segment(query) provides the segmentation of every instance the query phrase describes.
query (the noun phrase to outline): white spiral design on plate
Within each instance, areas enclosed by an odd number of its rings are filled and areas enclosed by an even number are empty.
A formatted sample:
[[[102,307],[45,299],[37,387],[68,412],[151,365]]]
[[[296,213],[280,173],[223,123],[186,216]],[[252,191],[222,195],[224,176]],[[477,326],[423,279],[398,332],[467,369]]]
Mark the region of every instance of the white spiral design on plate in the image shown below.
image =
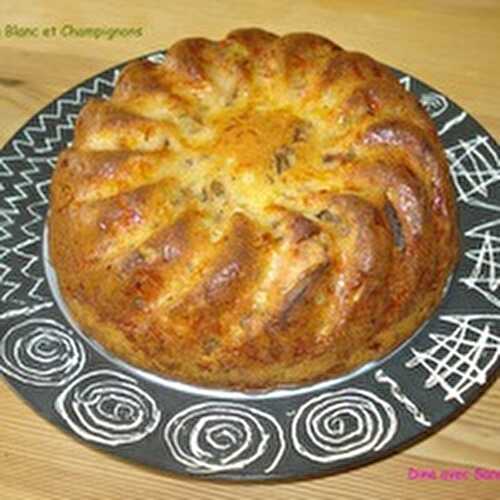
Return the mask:
[[[161,413],[155,401],[140,387],[135,379],[115,371],[103,369],[85,374],[74,381],[59,395],[55,402],[55,409],[77,435],[87,440],[110,446],[116,446],[140,441],[155,430],[161,418]]]
[[[0,370],[12,377],[24,383],[37,386],[60,386],[66,384],[81,371],[86,361],[86,352],[81,342],[74,337],[71,331],[52,319],[31,319],[22,322],[8,330],[0,341]]]
[[[445,112],[448,108],[448,100],[442,95],[434,92],[430,92],[422,95],[420,99],[420,102],[425,109],[432,118],[436,118]]]
[[[167,423],[164,434],[166,443],[174,458],[193,472],[202,473],[213,473],[243,469],[258,460],[260,472],[269,473],[276,468],[285,450],[285,443],[283,430],[275,418],[269,414],[243,404],[220,402],[210,402],[195,405],[187,408],[177,414]]]
[[[327,463],[350,458],[381,449],[392,439],[398,429],[398,421],[393,407],[388,403],[369,391],[358,389],[344,389],[339,391],[325,393],[311,399],[301,406],[294,417],[292,424],[292,442],[296,450],[302,455],[312,461],[323,463]]]

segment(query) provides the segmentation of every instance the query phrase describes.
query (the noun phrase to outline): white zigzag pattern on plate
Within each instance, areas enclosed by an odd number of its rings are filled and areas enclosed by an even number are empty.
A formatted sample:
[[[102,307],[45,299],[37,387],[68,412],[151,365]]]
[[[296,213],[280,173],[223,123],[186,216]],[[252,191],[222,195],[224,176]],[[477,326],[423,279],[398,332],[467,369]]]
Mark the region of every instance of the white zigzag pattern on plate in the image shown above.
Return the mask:
[[[38,294],[38,290],[44,279],[43,277],[37,276],[29,271],[39,258],[36,254],[30,252],[30,247],[41,241],[40,231],[37,231],[37,225],[43,221],[43,219],[38,210],[48,204],[48,198],[44,191],[50,183],[50,179],[38,182],[34,185],[37,197],[33,202],[28,205],[26,209],[29,215],[32,217],[30,221],[21,226],[21,231],[27,237],[10,249],[13,253],[21,258],[22,265],[21,272],[25,277],[35,282],[28,293],[29,298],[42,302],[45,298]],[[47,159],[31,158],[26,161],[33,167],[33,171],[39,173],[40,169],[36,164],[40,162],[46,162],[50,169],[55,159]],[[24,177],[25,172],[20,173]]]
[[[4,198],[9,206],[8,210],[0,209],[1,223],[1,240],[3,244],[0,248],[0,254],[2,258],[0,265],[0,282],[6,290],[0,298],[3,302],[7,302],[15,293],[22,284],[9,279],[8,275],[11,270],[10,264],[4,263],[7,256],[15,260],[22,275],[32,284],[27,294],[29,298],[36,302],[43,302],[47,299],[39,294],[38,290],[44,278],[31,273],[31,268],[39,258],[35,250],[29,248],[41,240],[41,236],[37,234],[36,227],[43,220],[38,210],[49,203],[45,190],[50,182],[49,178],[43,181],[35,182],[32,177],[41,173],[40,164],[46,163],[47,168],[51,168],[52,158],[23,158],[24,164],[30,166],[18,172],[23,181],[12,185],[18,194]],[[31,217],[29,221],[22,225],[20,229],[25,237],[15,245],[9,244],[9,239],[13,236],[8,228],[15,223],[15,217],[20,214],[18,206],[20,202],[33,198],[35,200],[27,205],[26,210]],[[0,162],[4,168],[14,174],[7,164],[8,161],[12,161],[15,157],[11,156],[0,158]],[[0,315],[0,319],[16,315],[15,311],[11,310]],[[32,309],[24,307],[18,309],[18,314],[27,314]],[[14,298],[10,302],[23,305],[25,301]],[[51,301],[44,303],[48,306],[52,305]],[[36,194],[33,197],[33,187]],[[31,188],[30,192],[26,191]]]
[[[77,114],[73,113],[63,113],[62,106],[67,103],[63,101],[57,101],[56,106],[56,111],[53,113],[47,113],[41,116],[40,122],[42,122],[44,132],[48,130],[46,120],[57,120],[64,119],[64,123],[57,123],[55,130],[55,136],[49,138],[44,136],[43,140],[46,146],[34,148],[36,153],[45,153],[53,151],[54,145],[62,141],[62,130],[72,130],[76,123]]]
[[[500,356],[500,337],[498,333],[500,324],[500,315],[478,314],[474,315],[446,315],[439,318],[455,328],[450,334],[430,334],[429,338],[434,342],[433,346],[423,352],[412,348],[413,358],[406,363],[406,367],[411,368],[421,365],[428,373],[424,388],[429,389],[439,386],[446,392],[445,401],[455,400],[462,404],[466,404],[463,396],[465,392],[475,385],[484,385],[487,380],[489,371],[495,364]]]
[[[0,298],[4,303],[22,285],[8,279],[8,275],[11,269],[5,262],[8,255],[12,249],[8,244],[8,240],[13,237],[9,229],[15,222],[15,218],[20,212],[18,206],[22,201],[28,199],[28,195],[25,190],[29,186],[34,183],[29,176],[37,171],[32,164],[31,169],[20,172],[23,179],[21,182],[14,183],[12,187],[17,193],[13,195],[3,197],[3,204],[8,206],[0,208],[0,241],[2,244],[0,247],[0,285],[8,289]],[[23,134],[26,139],[18,139],[13,142],[13,147],[17,154],[15,155],[0,157],[0,177],[14,177],[14,172],[8,164],[9,161],[18,161],[24,157],[19,145],[33,146],[33,139],[23,130]],[[14,299],[13,302],[22,304],[24,302]]]
[[[7,183],[15,194],[4,196],[0,200],[0,285],[3,289],[0,296],[0,300],[20,307],[1,314],[0,319],[20,315],[26,315],[42,307],[49,307],[53,304],[37,293],[43,278],[32,275],[31,268],[40,257],[29,248],[41,240],[34,229],[41,221],[40,208],[49,203],[45,191],[51,180],[35,182],[32,177],[40,173],[40,163],[46,163],[50,169],[55,164],[55,158],[33,157],[37,154],[54,152],[55,146],[63,140],[62,132],[73,128],[75,115],[71,113],[65,113],[65,105],[81,105],[88,96],[102,95],[111,92],[120,70],[114,70],[112,80],[99,76],[92,80],[90,88],[80,86],[68,97],[60,98],[56,103],[56,110],[52,112],[47,111],[38,115],[35,123],[25,127],[11,144],[13,155],[0,155],[0,193],[6,190]],[[15,297],[16,292],[22,285],[11,276],[12,266],[7,260],[16,260],[24,277],[34,282],[28,293],[28,298],[45,303],[28,308],[25,301]],[[11,245],[12,230],[24,201],[33,197],[33,187],[37,198],[25,208],[33,218],[21,227],[21,231],[27,237],[15,245]],[[47,137],[49,131],[48,124],[50,120],[59,120],[64,116],[65,122],[56,125],[52,132],[53,136]],[[36,147],[34,138],[38,135],[43,136],[44,146]],[[21,170],[12,164],[21,161],[27,166]]]
[[[102,77],[95,78],[92,82],[92,87],[89,89],[85,87],[80,87],[76,89],[76,98],[70,98],[63,97],[56,102],[56,111],[52,113],[47,112],[40,116],[40,120],[42,128],[42,132],[48,131],[46,120],[52,119],[57,121],[64,117],[65,123],[56,125],[54,137],[44,137],[45,146],[34,149],[36,153],[46,153],[54,150],[54,145],[62,141],[62,131],[67,130],[72,130],[76,122],[77,114],[73,113],[64,114],[63,105],[79,105],[85,102],[86,97],[100,95],[106,98],[108,93],[110,94],[113,89],[119,75],[119,70],[115,69],[113,73],[113,80],[110,81]]]

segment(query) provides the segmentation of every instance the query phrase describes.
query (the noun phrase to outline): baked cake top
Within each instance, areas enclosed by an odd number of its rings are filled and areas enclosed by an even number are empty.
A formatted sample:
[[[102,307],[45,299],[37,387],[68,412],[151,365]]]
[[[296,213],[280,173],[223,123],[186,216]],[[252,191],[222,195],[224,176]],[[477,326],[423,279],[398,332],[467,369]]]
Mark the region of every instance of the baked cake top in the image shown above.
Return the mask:
[[[363,54],[346,51],[327,39],[313,34],[293,34],[280,37],[258,29],[235,30],[219,43],[199,38],[182,40],[168,49],[164,62],[135,61],[124,68],[110,100],[93,99],[86,103],[77,121],[73,145],[60,155],[51,187],[50,248],[62,293],[75,319],[104,346],[130,362],[174,378],[207,385],[263,387],[314,380],[342,372],[388,351],[414,331],[439,302],[446,279],[457,257],[457,228],[453,194],[447,163],[434,126],[413,95],[406,93],[388,68]]]

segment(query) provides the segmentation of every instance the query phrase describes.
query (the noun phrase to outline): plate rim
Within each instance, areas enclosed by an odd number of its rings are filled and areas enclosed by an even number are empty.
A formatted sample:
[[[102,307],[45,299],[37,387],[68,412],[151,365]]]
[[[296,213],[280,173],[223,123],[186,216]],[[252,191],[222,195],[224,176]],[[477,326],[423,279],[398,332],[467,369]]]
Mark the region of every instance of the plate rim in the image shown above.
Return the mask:
[[[138,462],[144,465],[162,469],[172,473],[180,474],[200,479],[248,481],[275,481],[295,479],[305,479],[309,477],[317,477],[353,469],[392,455],[409,447],[439,430],[460,415],[482,395],[494,382],[498,378],[500,362],[498,358],[487,378],[486,383],[470,389],[467,395],[466,403],[461,406],[456,405],[445,416],[440,418],[428,429],[422,429],[416,434],[411,437],[401,440],[394,446],[390,445],[365,457],[359,456],[347,463],[337,463],[333,462],[331,466],[315,468],[315,464],[311,462],[309,472],[298,473],[281,470],[279,474],[271,473],[265,475],[255,474],[245,474],[244,467],[240,473],[232,474],[224,471],[211,474],[200,474],[181,467],[173,468],[168,466],[145,464],[135,456],[128,456],[116,452],[121,449],[117,447],[102,446],[85,439],[70,430],[67,424],[55,415],[47,414],[42,411],[35,401],[25,395],[30,394],[20,382],[7,375],[1,365],[0,371],[9,386],[33,408],[47,420],[81,442],[104,451],[112,452],[116,456]],[[80,89],[111,72],[116,76],[123,67],[133,61],[147,58],[167,52],[163,50],[158,50],[128,60],[108,68],[86,79],[60,94],[48,104],[32,115],[12,136],[2,147],[0,154],[0,161],[2,160],[2,156],[9,147],[32,123],[58,103],[65,96],[75,93]],[[375,368],[388,365],[388,359],[396,359],[396,352],[403,352],[403,347],[411,344],[411,340],[422,335],[429,322],[427,321],[419,330],[383,357],[370,363],[371,368],[362,367],[347,375],[343,381],[335,380],[331,386],[323,387],[318,387],[332,382],[328,381],[310,384],[305,393],[300,395],[294,394],[275,396],[276,399],[297,397],[298,401],[303,396],[314,394],[321,394],[325,391],[334,390],[338,387],[342,387],[345,382],[354,383],[359,376],[355,374],[362,368],[364,374],[375,373]],[[428,90],[444,96],[451,105],[466,114],[466,118],[470,120],[474,129],[484,134],[496,144],[494,137],[462,107],[458,105],[444,93],[432,86],[419,80],[412,75],[398,70],[393,70],[398,74],[403,74],[410,82],[414,82]],[[227,394],[195,396],[195,402],[197,397],[207,398],[223,405],[230,402],[232,397],[231,393],[237,393],[242,391],[228,390]],[[272,413],[266,400],[254,401],[252,396],[236,400],[238,402],[251,403],[254,408]],[[84,376],[95,372],[99,369],[90,363],[87,367],[79,373],[67,384],[62,387],[63,390]],[[176,412],[172,417],[165,418],[162,414],[162,423],[155,429],[154,434],[161,437],[167,424],[180,412]],[[142,380],[141,372],[148,372],[129,365],[124,360],[118,360],[125,365]],[[486,304],[487,314],[500,316],[500,312]],[[359,387],[368,391],[367,387],[378,387],[372,377],[371,384],[365,385],[366,379]],[[480,225],[495,221],[495,217],[491,216],[488,220],[485,216]],[[465,246],[461,246],[461,253],[460,262],[465,261]],[[386,400],[391,402],[389,406],[397,407],[397,403],[387,395]],[[439,316],[440,304],[433,313],[434,318]],[[7,335],[0,330],[0,341]],[[120,365],[117,372],[124,372],[124,366]],[[0,314],[5,304],[0,300]],[[293,447],[288,444],[287,451],[293,451]],[[465,236],[461,228],[461,238],[465,241]],[[81,340],[81,334],[77,333],[75,337]],[[36,313],[28,318],[37,319]],[[154,385],[153,381],[149,382],[145,386]],[[454,276],[452,282],[459,277]],[[448,293],[452,292],[452,284]],[[55,310],[60,307],[56,303]],[[15,328],[15,324],[7,330]],[[380,391],[372,391],[377,395]],[[210,392],[215,392],[211,389],[206,390]],[[181,405],[185,409],[190,407]],[[24,323],[26,318],[19,322]],[[126,373],[130,374],[127,369]]]

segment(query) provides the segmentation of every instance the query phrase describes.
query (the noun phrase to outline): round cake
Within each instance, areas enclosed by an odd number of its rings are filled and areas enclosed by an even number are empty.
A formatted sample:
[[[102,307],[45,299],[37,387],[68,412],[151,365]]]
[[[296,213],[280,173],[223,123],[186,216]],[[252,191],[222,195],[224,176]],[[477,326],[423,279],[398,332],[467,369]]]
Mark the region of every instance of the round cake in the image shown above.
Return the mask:
[[[82,329],[115,355],[132,364],[170,378],[200,385],[245,389],[264,388],[315,381],[342,374],[367,361],[381,357],[415,332],[439,303],[458,254],[458,235],[454,196],[446,159],[433,124],[414,96],[404,90],[389,68],[364,54],[346,51],[324,37],[305,33],[278,36],[258,29],[241,29],[216,42],[200,38],[182,39],[166,52],[164,62],[134,61],[123,69],[110,99],[90,99],[79,113],[72,146],[61,153],[52,179],[49,221],[50,256],[65,304]]]

